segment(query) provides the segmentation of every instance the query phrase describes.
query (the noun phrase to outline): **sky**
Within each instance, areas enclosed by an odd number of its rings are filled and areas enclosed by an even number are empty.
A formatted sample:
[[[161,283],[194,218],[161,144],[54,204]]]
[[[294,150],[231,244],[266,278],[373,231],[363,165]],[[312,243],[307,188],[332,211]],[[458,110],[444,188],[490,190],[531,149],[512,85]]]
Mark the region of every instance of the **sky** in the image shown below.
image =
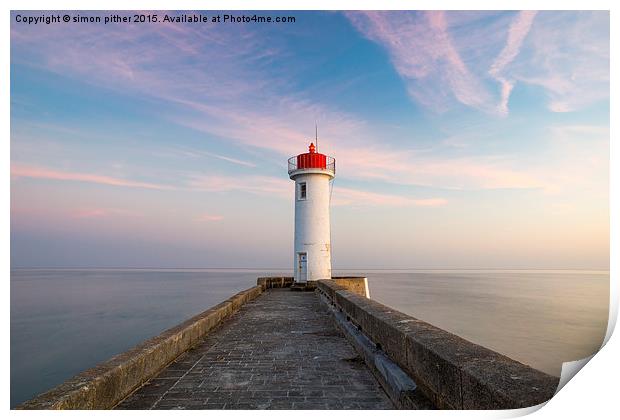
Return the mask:
[[[609,12],[442,12],[255,12],[265,16],[295,16],[295,23],[28,24],[15,21],[18,15],[40,16],[42,12],[11,12],[11,267],[132,267],[293,268],[293,183],[287,176],[287,158],[306,151],[318,125],[320,151],[337,159],[331,204],[332,262],[334,269],[395,268],[498,268],[609,269]],[[113,12],[80,12],[85,15],[105,17]]]

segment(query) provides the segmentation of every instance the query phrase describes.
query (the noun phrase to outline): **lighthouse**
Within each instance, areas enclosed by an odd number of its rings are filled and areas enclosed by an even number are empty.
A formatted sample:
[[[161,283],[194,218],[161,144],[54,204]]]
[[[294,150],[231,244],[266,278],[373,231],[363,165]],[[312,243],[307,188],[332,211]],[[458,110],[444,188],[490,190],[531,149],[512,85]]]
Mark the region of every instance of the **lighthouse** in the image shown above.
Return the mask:
[[[299,283],[322,279],[331,279],[331,249],[330,226],[330,203],[331,193],[330,182],[335,178],[335,158],[319,153],[316,149],[315,145],[311,142],[308,152],[291,157],[288,161],[288,172],[290,179],[295,182],[294,275],[294,282]]]

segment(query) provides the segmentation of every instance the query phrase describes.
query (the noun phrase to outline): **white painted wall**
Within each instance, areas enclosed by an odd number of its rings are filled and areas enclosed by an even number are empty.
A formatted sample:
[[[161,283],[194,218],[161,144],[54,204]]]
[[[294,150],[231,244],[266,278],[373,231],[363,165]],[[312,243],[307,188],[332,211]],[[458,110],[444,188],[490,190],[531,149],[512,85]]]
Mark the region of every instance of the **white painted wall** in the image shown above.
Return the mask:
[[[333,172],[317,169],[305,169],[293,172],[290,176],[295,182],[295,232],[293,261],[295,281],[304,281],[300,277],[298,259],[298,253],[303,252],[307,253],[307,280],[330,279],[331,275],[330,209],[330,181],[333,177]],[[299,194],[300,184],[306,182],[306,200],[299,200]]]

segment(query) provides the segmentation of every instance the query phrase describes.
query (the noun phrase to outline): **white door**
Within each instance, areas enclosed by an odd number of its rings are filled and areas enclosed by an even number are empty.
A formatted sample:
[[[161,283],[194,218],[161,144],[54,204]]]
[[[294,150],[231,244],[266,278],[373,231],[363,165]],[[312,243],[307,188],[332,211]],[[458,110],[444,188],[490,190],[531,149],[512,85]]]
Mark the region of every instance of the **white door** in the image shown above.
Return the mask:
[[[298,271],[299,275],[298,282],[306,282],[307,280],[307,253],[298,253]]]

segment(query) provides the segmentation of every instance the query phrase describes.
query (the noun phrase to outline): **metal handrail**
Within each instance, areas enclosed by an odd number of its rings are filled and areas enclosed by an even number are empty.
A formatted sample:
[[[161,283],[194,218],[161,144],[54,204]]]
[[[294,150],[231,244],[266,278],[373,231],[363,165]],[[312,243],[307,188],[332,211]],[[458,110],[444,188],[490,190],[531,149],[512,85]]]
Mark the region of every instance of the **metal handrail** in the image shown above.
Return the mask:
[[[325,167],[318,167],[315,169],[322,169],[330,171],[335,174],[335,158],[330,156],[326,156],[326,163]],[[290,174],[298,169],[297,164],[297,156],[294,156],[288,159],[288,173]],[[311,168],[301,168],[304,169],[313,169]]]

